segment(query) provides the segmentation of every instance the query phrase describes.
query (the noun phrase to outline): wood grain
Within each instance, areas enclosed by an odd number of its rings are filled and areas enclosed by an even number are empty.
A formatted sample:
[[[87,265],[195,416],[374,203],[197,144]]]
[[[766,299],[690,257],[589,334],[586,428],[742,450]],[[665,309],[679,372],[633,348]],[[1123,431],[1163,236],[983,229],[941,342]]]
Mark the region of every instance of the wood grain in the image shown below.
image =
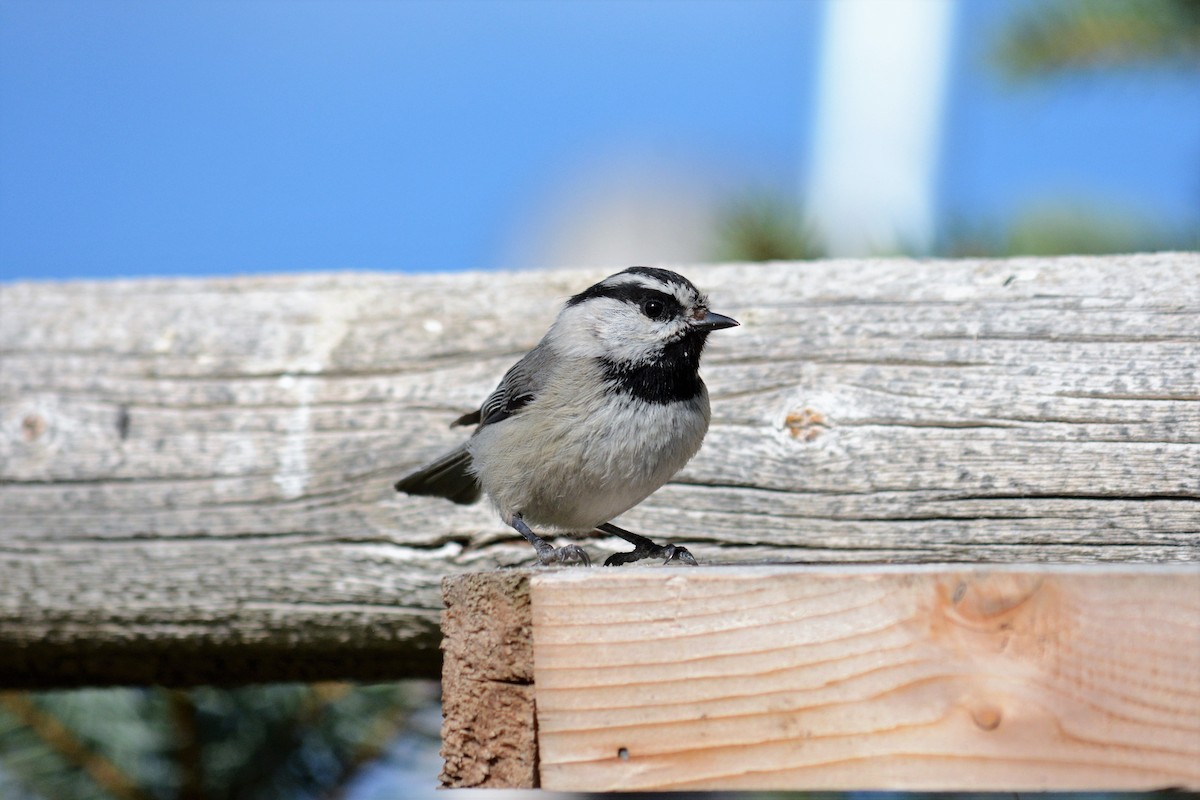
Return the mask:
[[[402,473],[462,439],[447,423],[481,401],[508,366],[539,339],[562,301],[607,270],[409,276],[355,273],[254,278],[0,284],[0,685],[268,680],[436,675],[441,576],[531,561],[529,549],[487,508],[395,495],[390,484]],[[1085,258],[928,262],[893,260],[681,267],[743,326],[713,336],[703,371],[713,396],[714,427],[696,460],[619,524],[684,543],[704,562],[1196,562],[1200,547],[1200,255],[1177,253]],[[595,558],[621,543],[588,540]]]
[[[1042,790],[1200,788],[1200,573],[1197,569],[1112,567],[944,570],[940,568],[715,568],[541,573],[531,579],[539,755],[543,788],[568,791],[720,789]]]

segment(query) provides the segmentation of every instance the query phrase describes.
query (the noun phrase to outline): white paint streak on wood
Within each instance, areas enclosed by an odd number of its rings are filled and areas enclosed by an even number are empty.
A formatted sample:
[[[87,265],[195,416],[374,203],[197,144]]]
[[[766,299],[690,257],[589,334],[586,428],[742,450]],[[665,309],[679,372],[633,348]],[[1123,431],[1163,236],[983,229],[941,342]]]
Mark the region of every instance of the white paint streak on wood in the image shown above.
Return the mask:
[[[287,374],[279,378],[280,388],[294,392],[296,407],[286,418],[285,433],[280,445],[278,456],[279,466],[274,478],[285,499],[294,499],[303,496],[309,477],[307,450],[311,413],[310,405],[314,389],[312,380]]]

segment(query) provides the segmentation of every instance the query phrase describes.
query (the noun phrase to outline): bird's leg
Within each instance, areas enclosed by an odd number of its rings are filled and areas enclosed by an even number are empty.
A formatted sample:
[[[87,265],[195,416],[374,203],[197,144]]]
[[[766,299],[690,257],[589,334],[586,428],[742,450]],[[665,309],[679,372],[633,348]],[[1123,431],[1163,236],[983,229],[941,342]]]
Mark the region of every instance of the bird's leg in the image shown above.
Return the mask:
[[[634,545],[634,551],[612,554],[605,561],[605,566],[617,566],[648,558],[664,558],[664,564],[675,561],[696,567],[697,561],[685,547],[670,544],[660,545],[645,537],[625,530],[610,523],[604,523],[598,526],[596,530],[620,537]]]
[[[532,544],[535,549],[539,563],[543,564],[579,562],[584,566],[590,566],[590,559],[586,552],[577,544],[569,544],[556,549],[534,533],[524,521],[519,513],[513,515],[508,524],[515,529]]]

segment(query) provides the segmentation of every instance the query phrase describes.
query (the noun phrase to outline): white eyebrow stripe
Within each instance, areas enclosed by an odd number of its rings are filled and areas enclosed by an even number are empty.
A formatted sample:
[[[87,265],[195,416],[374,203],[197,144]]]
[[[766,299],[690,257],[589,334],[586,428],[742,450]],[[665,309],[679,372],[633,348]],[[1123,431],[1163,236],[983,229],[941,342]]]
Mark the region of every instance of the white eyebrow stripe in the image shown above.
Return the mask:
[[[668,283],[649,276],[635,274],[623,273],[605,280],[603,284],[608,286],[629,285],[635,285],[673,296],[682,303],[687,304],[691,299],[691,294],[685,286],[673,282]]]
[[[685,308],[696,307],[707,307],[708,302],[706,296],[694,291],[688,285],[672,281],[668,282],[649,275],[635,273],[623,272],[611,276],[602,281],[601,285],[612,287],[628,285],[638,286],[663,293],[673,297]]]
[[[662,282],[656,279],[646,276],[629,273],[619,273],[603,281],[603,285],[609,286],[632,285],[638,285],[643,287],[660,291],[669,292],[668,287]]]

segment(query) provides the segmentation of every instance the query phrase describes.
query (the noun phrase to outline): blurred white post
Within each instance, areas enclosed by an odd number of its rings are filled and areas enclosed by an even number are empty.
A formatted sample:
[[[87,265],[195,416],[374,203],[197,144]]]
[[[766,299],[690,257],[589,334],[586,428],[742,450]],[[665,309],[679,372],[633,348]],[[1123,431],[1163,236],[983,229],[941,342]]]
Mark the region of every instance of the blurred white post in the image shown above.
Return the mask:
[[[804,197],[812,225],[820,232],[831,256],[857,256],[893,252],[901,248],[923,251],[931,245],[934,233],[935,183],[943,102],[953,25],[953,4],[947,0],[827,0],[820,69],[812,173]]]

